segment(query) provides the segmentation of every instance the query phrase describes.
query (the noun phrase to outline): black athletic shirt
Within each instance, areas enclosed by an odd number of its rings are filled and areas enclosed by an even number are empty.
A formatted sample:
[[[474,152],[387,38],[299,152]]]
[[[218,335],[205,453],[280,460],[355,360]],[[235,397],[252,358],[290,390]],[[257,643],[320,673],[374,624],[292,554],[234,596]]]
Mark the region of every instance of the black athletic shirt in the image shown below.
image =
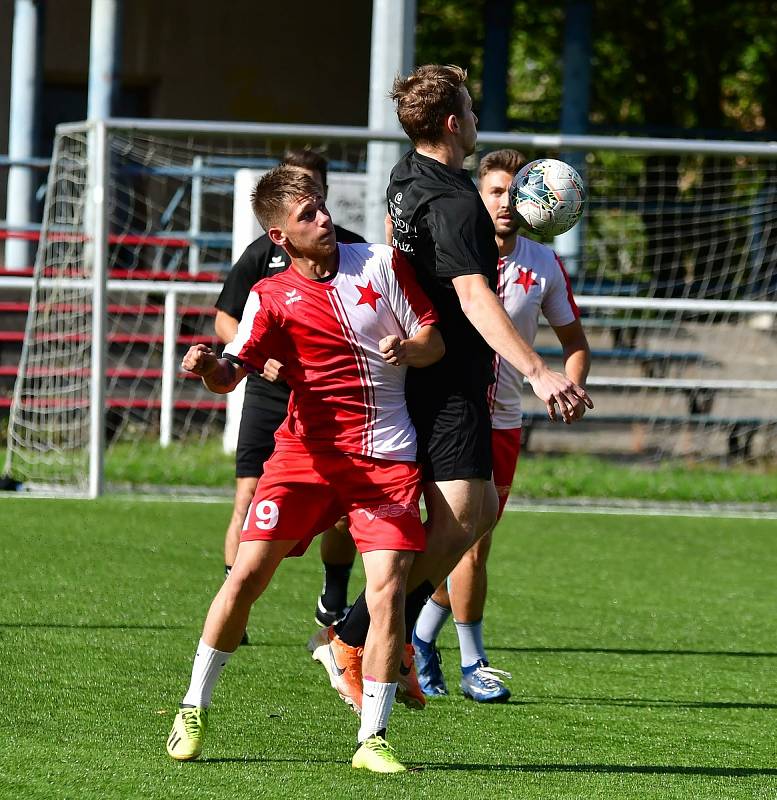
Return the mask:
[[[287,269],[292,261],[284,249],[274,244],[266,233],[249,245],[228,273],[222,290],[216,302],[215,307],[236,319],[241,320],[244,307],[251,289],[258,281]],[[272,383],[267,381],[256,374],[252,373],[247,377],[246,392],[286,403],[291,389],[282,381]],[[361,236],[339,226],[334,225],[337,242],[345,244],[366,242]]]
[[[472,274],[484,274],[492,290],[496,290],[498,253],[493,223],[467,170],[456,170],[411,150],[399,160],[392,171],[387,192],[387,203],[393,226],[393,243],[414,266],[419,282],[437,309],[441,320],[439,327],[446,344],[446,354],[440,362],[422,370],[409,370],[408,380],[441,389],[477,393],[493,381],[493,351],[465,316],[452,282],[455,277]]]

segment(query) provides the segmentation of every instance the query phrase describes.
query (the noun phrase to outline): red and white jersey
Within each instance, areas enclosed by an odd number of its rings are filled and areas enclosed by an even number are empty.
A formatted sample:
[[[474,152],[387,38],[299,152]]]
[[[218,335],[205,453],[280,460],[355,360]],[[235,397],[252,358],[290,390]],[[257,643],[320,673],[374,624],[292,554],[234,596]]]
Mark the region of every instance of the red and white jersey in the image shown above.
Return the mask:
[[[557,327],[569,324],[579,318],[579,312],[573,296],[568,276],[558,255],[547,246],[518,235],[515,247],[509,255],[499,260],[497,293],[515,326],[526,341],[532,345],[536,337],[540,311],[550,324]],[[494,368],[496,380],[489,390],[489,400],[492,412],[492,428],[507,429],[522,427],[521,396],[524,376],[504,359],[496,354]]]
[[[405,339],[414,336],[420,328],[437,322],[437,314],[415,279],[413,269],[400,253],[387,245],[371,244],[339,245],[339,270],[330,280],[318,281],[303,277],[294,267],[256,283],[249,295],[235,339],[224,349],[224,355],[235,358],[247,368],[261,371],[267,358],[275,358],[284,365],[284,376],[292,390],[287,418],[276,433],[276,448],[314,452],[334,449],[351,454],[393,460],[414,461],[416,457],[416,436],[405,402],[405,368],[386,364],[379,350],[380,339],[393,334]]]

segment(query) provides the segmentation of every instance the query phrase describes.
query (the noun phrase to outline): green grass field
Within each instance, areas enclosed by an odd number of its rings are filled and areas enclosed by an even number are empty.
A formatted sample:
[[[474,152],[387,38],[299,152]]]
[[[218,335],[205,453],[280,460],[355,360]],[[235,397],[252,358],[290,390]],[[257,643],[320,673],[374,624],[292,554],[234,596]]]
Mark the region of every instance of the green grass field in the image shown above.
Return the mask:
[[[627,464],[587,455],[546,456],[528,453],[522,457],[513,483],[513,497],[539,499],[585,497],[609,499],[615,498],[665,502],[766,503],[777,505],[777,467],[774,463],[746,464],[692,464],[679,461],[655,463],[651,465]],[[234,456],[224,454],[220,439],[213,438],[200,442],[175,442],[165,450],[156,443],[143,440],[115,445],[106,454],[106,480],[121,485],[188,485],[231,490],[234,480]]]
[[[491,562],[486,636],[493,665],[513,672],[511,703],[497,707],[479,707],[456,694],[434,701],[423,714],[396,709],[389,734],[403,761],[420,769],[401,776],[379,777],[350,770],[357,720],[337,698],[304,648],[321,573],[316,553],[286,563],[255,610],[249,629],[252,642],[232,659],[215,694],[209,735],[202,761],[180,765],[168,760],[163,747],[177,703],[187,685],[191,659],[206,608],[221,579],[221,542],[230,506],[106,499],[94,502],[0,498],[0,558],[3,590],[0,599],[0,797],[33,799],[178,798],[523,798],[775,798],[777,790],[777,524],[767,520],[509,513],[497,536]],[[454,631],[447,629],[441,641],[448,683],[456,685],[457,655]]]

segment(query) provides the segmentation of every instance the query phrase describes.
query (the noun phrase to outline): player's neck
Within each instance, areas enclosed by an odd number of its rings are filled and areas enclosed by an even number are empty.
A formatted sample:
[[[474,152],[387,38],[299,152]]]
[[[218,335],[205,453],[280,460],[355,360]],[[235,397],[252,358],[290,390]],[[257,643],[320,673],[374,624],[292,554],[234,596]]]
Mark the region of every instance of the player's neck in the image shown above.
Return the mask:
[[[338,266],[338,252],[337,250],[329,256],[313,259],[305,257],[301,255],[296,255],[292,262],[292,267],[300,274],[304,277],[310,280],[319,280],[331,277],[337,272]]]
[[[416,152],[422,155],[435,160],[447,166],[452,169],[458,170],[463,169],[465,155],[462,149],[451,143],[445,142],[433,145],[425,144],[416,146]]]
[[[507,236],[496,235],[496,241],[500,257],[505,257],[511,254],[515,248],[518,235],[516,232]]]

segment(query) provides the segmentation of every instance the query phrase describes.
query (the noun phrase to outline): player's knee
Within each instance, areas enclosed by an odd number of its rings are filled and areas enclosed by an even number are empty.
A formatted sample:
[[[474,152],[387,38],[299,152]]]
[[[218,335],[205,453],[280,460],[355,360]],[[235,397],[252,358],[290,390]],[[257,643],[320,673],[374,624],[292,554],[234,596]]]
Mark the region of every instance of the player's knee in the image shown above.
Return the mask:
[[[489,551],[487,535],[474,544],[465,554],[461,559],[467,563],[470,570],[475,573],[479,573],[485,569]]]
[[[405,582],[397,576],[392,576],[371,586],[367,585],[365,595],[370,616],[371,623],[378,627],[389,624],[399,615],[403,612],[405,597]]]
[[[267,580],[263,580],[261,572],[257,570],[245,569],[237,570],[233,569],[224,585],[224,589],[232,598],[235,603],[240,604],[253,603],[259,596],[266,586]]]

